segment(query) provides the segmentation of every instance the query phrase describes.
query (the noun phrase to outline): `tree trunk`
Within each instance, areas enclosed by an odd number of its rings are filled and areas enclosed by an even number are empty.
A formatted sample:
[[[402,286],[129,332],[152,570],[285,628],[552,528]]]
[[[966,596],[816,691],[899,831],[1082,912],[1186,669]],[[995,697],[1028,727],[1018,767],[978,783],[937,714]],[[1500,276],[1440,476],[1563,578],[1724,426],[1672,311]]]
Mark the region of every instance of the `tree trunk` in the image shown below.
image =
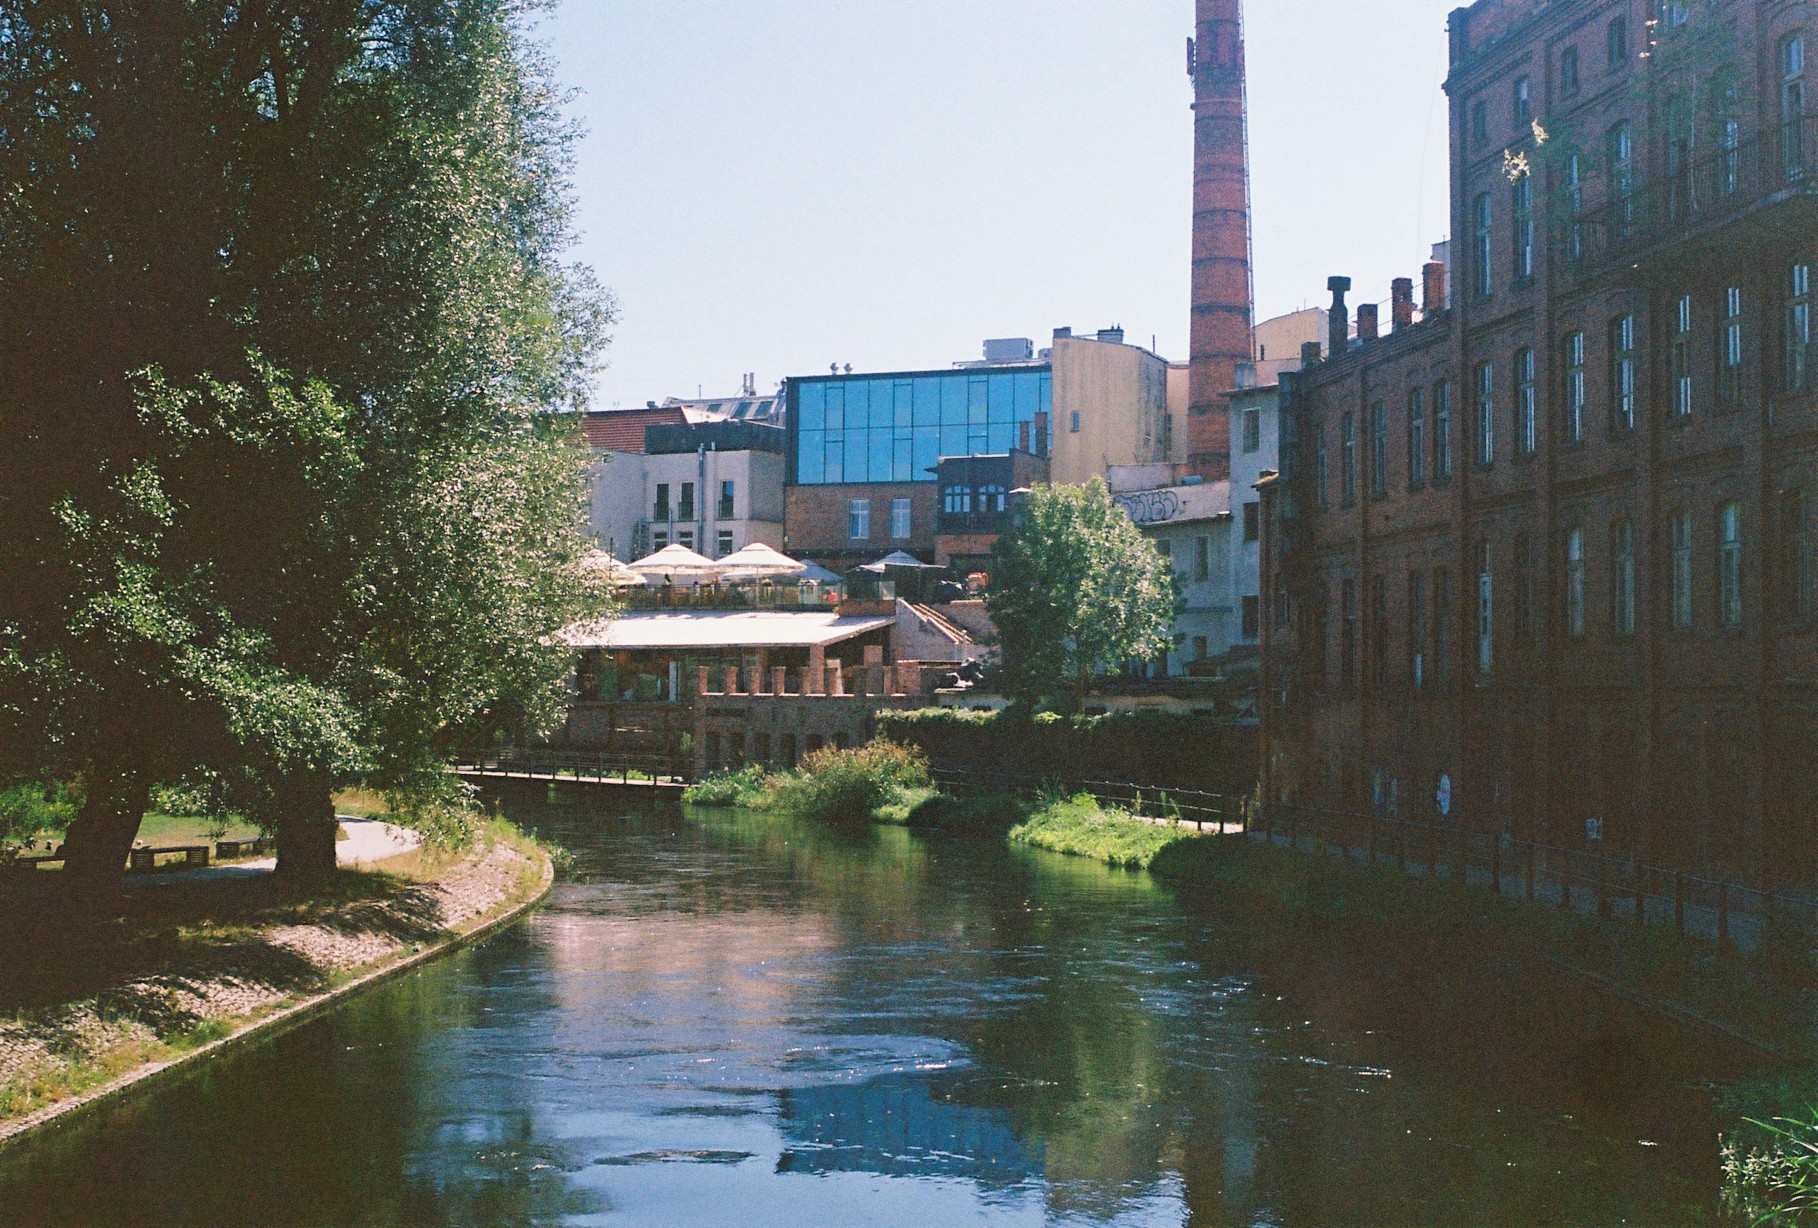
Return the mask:
[[[140,781],[101,777],[90,782],[88,798],[65,835],[63,886],[72,897],[90,905],[101,906],[120,898],[127,858],[149,802],[149,787]]]
[[[277,833],[278,853],[277,874],[281,879],[293,882],[320,882],[333,874],[337,865],[336,850],[337,823],[328,776],[312,772],[294,775],[280,783]]]

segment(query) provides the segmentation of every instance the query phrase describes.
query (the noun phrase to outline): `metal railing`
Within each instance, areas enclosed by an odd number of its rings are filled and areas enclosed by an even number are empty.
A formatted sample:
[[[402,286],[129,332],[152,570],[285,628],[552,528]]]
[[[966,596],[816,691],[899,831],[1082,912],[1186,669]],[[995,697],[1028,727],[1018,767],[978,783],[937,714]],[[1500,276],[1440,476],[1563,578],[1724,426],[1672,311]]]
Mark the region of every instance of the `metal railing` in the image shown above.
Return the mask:
[[[1602,200],[1572,213],[1568,202],[1554,230],[1555,250],[1564,271],[1588,274],[1705,227],[1733,219],[1783,194],[1818,193],[1818,114],[1806,114],[1786,124],[1772,124],[1728,147],[1720,144],[1715,154],[1674,167],[1623,191],[1612,184]]]
[[[455,771],[493,777],[558,780],[571,779],[578,782],[636,784],[679,787],[690,782],[689,766],[662,754],[613,753],[522,747],[505,747],[463,752],[454,762]]]
[[[1461,821],[1273,804],[1254,817],[1249,832],[1259,839],[1395,868],[1413,875],[1478,885],[1499,895],[1640,925],[1672,925],[1680,935],[1712,940],[1726,953],[1757,949],[1774,935],[1792,935],[1809,942],[1818,931],[1818,896],[1788,889],[1771,890],[1710,875],[1646,864],[1631,856],[1552,844],[1474,829]]]
[[[1243,798],[1196,789],[1139,784],[1130,782],[1059,778],[1054,775],[943,765],[931,768],[933,781],[946,791],[962,794],[1002,792],[1030,795],[1046,790],[1056,790],[1068,796],[1088,794],[1104,805],[1127,809],[1145,818],[1175,822],[1199,831],[1241,831],[1245,819]]]

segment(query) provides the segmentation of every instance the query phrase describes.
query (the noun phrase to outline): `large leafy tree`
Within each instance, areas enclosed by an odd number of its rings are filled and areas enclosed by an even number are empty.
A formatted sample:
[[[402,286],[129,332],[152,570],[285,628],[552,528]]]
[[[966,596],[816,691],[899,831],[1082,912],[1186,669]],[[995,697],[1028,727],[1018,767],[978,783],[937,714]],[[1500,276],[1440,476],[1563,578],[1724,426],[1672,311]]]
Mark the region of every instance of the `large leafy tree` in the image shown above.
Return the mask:
[[[1002,537],[986,603],[1001,642],[1005,691],[1027,708],[1043,702],[1076,709],[1097,671],[1152,657],[1166,649],[1177,598],[1173,571],[1125,513],[1112,502],[1102,481],[1094,477],[1084,486],[1036,487],[1020,506],[1016,527]]]
[[[331,784],[355,772],[395,785],[434,778],[439,755],[459,739],[548,717],[565,664],[542,645],[590,602],[569,564],[581,549],[582,461],[547,412],[574,402],[607,323],[609,303],[584,270],[564,266],[568,129],[525,26],[530,5],[503,0],[22,0],[0,8],[0,473],[0,774],[79,780],[86,799],[68,837],[72,881],[115,883],[151,786],[207,767],[279,827],[282,870],[315,873],[333,866]]]

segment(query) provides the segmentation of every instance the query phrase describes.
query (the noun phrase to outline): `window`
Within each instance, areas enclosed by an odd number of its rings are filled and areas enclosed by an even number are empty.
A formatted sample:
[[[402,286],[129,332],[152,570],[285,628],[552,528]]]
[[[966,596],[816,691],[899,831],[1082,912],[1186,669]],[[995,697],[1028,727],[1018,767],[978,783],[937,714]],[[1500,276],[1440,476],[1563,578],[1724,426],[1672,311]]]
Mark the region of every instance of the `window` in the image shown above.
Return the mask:
[[[1388,487],[1388,464],[1389,432],[1385,405],[1379,403],[1371,406],[1371,483],[1372,497],[1380,499],[1386,496]]]
[[[1480,148],[1488,143],[1489,136],[1486,101],[1480,99],[1473,102],[1470,113],[1470,122],[1471,142],[1474,147]]]
[[[858,541],[868,540],[871,536],[870,523],[870,501],[866,499],[856,499],[849,502],[849,536],[851,540]]]
[[[1450,667],[1452,639],[1450,578],[1447,569],[1439,568],[1434,571],[1432,597],[1433,603],[1434,643],[1433,664],[1434,676],[1443,679]]]
[[[1689,0],[1661,0],[1661,20],[1667,27],[1672,28],[1685,25],[1689,19],[1691,5]]]
[[[1154,543],[1158,554],[1165,560],[1169,560],[1171,566],[1172,554],[1172,540],[1164,538],[1157,538]]]
[[[695,484],[691,482],[685,482],[680,484],[680,492],[677,511],[677,519],[686,521],[694,519],[695,507]]]
[[[1260,503],[1256,501],[1247,501],[1242,506],[1242,521],[1243,541],[1248,542],[1256,542],[1260,540]]]
[[[1526,534],[1518,534],[1513,540],[1514,584],[1513,626],[1517,637],[1525,640],[1532,636],[1535,589],[1535,578],[1531,547]]]
[[[1341,458],[1341,503],[1347,506],[1354,502],[1356,494],[1357,470],[1355,427],[1354,415],[1347,413],[1341,416],[1340,436]]]
[[[1489,297],[1492,292],[1492,211],[1490,197],[1486,192],[1476,195],[1473,206],[1473,254],[1474,290],[1478,297]]]
[[[1781,75],[1781,113],[1783,162],[1788,179],[1800,178],[1804,174],[1805,160],[1803,124],[1805,105],[1803,36],[1795,35],[1782,40],[1779,50],[1779,64]]]
[[[1410,685],[1417,690],[1424,688],[1426,677],[1426,650],[1428,630],[1427,623],[1425,580],[1423,573],[1415,571],[1408,575],[1408,636]]]
[[[1609,23],[1606,29],[1606,44],[1607,64],[1614,69],[1626,68],[1629,52],[1628,24],[1625,16],[1618,16]]]
[[[1633,530],[1630,521],[1625,520],[1614,523],[1611,529],[1611,595],[1612,627],[1617,636],[1632,636],[1635,632],[1635,568]]]
[[[1572,152],[1564,158],[1562,171],[1563,189],[1563,209],[1569,221],[1566,230],[1566,256],[1575,262],[1584,255],[1582,160],[1578,153]]]
[[[1372,577],[1371,590],[1371,671],[1374,685],[1379,688],[1387,685],[1389,669],[1387,645],[1388,620],[1386,578],[1381,576]]]
[[[692,529],[681,529],[677,535],[677,543],[685,549],[693,549],[695,545],[695,536]]]
[[[717,515],[721,519],[735,519],[735,483],[730,480],[724,480],[721,484]]]
[[[1693,388],[1690,355],[1693,309],[1691,296],[1685,295],[1676,300],[1675,327],[1670,358],[1673,384],[1673,410],[1675,417],[1684,419],[1693,413]]]
[[[1316,426],[1313,433],[1315,496],[1316,506],[1322,510],[1328,507],[1328,463],[1325,428],[1323,422]]]
[[[1531,122],[1533,117],[1532,102],[1532,88],[1530,79],[1524,76],[1515,81],[1513,93],[1513,111],[1514,119],[1517,124],[1525,125]]]
[[[1346,689],[1352,688],[1356,682],[1357,618],[1357,602],[1356,579],[1346,578],[1341,581],[1341,686]]]
[[[1803,262],[1792,265],[1786,314],[1784,381],[1787,392],[1803,391],[1809,381],[1812,334],[1811,315],[1810,266]]]
[[[987,483],[977,488],[977,510],[981,513],[991,513],[1002,514],[1007,508],[1007,492],[1001,484]]]
[[[1423,389],[1413,388],[1408,393],[1408,449],[1407,466],[1410,490],[1424,485],[1425,475],[1426,425]]]
[[[1534,276],[1535,228],[1532,211],[1532,178],[1525,174],[1512,185],[1512,209],[1514,220],[1513,275],[1519,281],[1529,280]]]
[[[1567,443],[1581,443],[1584,438],[1584,413],[1586,397],[1585,350],[1583,331],[1575,331],[1567,335],[1564,351],[1565,381],[1563,403],[1563,433]]]
[[[1636,418],[1636,391],[1635,320],[1633,314],[1626,314],[1614,320],[1611,330],[1611,372],[1612,428],[1617,431],[1628,431],[1634,429]]]
[[[1260,619],[1259,597],[1254,595],[1246,595],[1241,598],[1241,637],[1246,640],[1254,640],[1259,637]]]
[[[1576,47],[1569,47],[1562,50],[1560,62],[1560,72],[1561,90],[1563,94],[1569,96],[1577,94],[1581,87],[1581,79],[1579,53]]]
[[[1733,86],[1724,92],[1722,101],[1727,113],[1718,121],[1720,156],[1718,172],[1718,183],[1723,195],[1734,195],[1739,186],[1741,124],[1733,113],[1736,102],[1736,92]]]
[[[664,549],[669,543],[669,536],[667,531],[658,530],[653,532],[652,537],[652,551]]]
[[[1692,595],[1692,521],[1689,513],[1679,512],[1670,516],[1670,619],[1674,630],[1689,630],[1693,624],[1694,609]]]
[[[730,530],[718,530],[716,537],[716,551],[715,558],[723,558],[733,552],[734,533]]]
[[[1565,575],[1564,610],[1566,635],[1572,638],[1582,638],[1584,631],[1585,564],[1583,531],[1575,528],[1567,531],[1565,547]]]
[[[1204,661],[1209,657],[1209,645],[1208,636],[1192,636],[1192,642],[1193,660]]]
[[[1254,406],[1244,407],[1241,413],[1242,449],[1244,453],[1256,453],[1260,448],[1260,408]]]
[[[1514,365],[1516,391],[1515,398],[1515,430],[1519,454],[1532,456],[1537,448],[1537,436],[1535,380],[1535,358],[1532,350],[1525,348],[1517,352]]]
[[[1721,625],[1729,629],[1742,626],[1742,541],[1740,504],[1729,501],[1720,507],[1718,517],[1719,543],[1718,566],[1718,612]]]
[[[1208,581],[1211,577],[1211,561],[1210,538],[1206,536],[1194,537],[1194,580],[1198,582]]]
[[[1481,541],[1477,551],[1477,611],[1478,667],[1480,674],[1487,675],[1491,673],[1493,665],[1494,619],[1493,594],[1493,581],[1491,567],[1491,550],[1487,541]]]
[[[1495,459],[1493,393],[1493,365],[1487,361],[1477,364],[1474,381],[1476,402],[1477,458],[1479,464],[1486,467],[1493,465]]]
[[[652,519],[660,521],[667,521],[671,519],[670,506],[670,486],[666,483],[657,483],[655,489],[655,496],[653,508]]]
[[[1079,433],[1081,429],[1081,416],[1080,411],[1075,410],[1070,412],[1070,433]]]
[[[1742,291],[1740,287],[1728,287],[1725,293],[1725,315],[1723,331],[1720,339],[1718,359],[1718,394],[1721,408],[1734,408],[1740,400],[1744,346]]]
[[[898,497],[891,500],[891,538],[904,541],[912,536],[912,499]]]
[[[1611,126],[1606,132],[1606,154],[1609,183],[1610,225],[1617,238],[1628,238],[1632,224],[1634,212],[1634,174],[1632,125],[1624,119]]]
[[[1434,388],[1433,459],[1433,476],[1436,481],[1446,480],[1450,473],[1452,449],[1451,422],[1451,386],[1449,380],[1440,380]]]
[[[1800,622],[1809,617],[1811,601],[1810,560],[1806,500],[1799,490],[1785,490],[1780,497],[1780,529],[1779,606],[1782,619],[1789,622]]]
[[[973,492],[970,487],[954,485],[943,488],[943,512],[949,515],[961,515],[970,514],[972,510]]]

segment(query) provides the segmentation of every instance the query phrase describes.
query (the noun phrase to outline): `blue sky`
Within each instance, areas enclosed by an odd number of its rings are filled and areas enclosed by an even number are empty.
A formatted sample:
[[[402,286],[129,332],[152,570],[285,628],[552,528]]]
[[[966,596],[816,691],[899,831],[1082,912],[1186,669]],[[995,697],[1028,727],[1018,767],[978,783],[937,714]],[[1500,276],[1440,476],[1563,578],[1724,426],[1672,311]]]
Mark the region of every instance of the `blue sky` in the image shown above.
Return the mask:
[[[733,393],[748,370],[767,391],[783,376],[821,372],[834,360],[867,370],[936,366],[978,356],[981,339],[1123,324],[1131,340],[1186,357],[1192,100],[1183,51],[1194,17],[1188,0],[567,0],[540,27],[587,134],[578,149],[579,258],[618,296],[621,316],[595,391],[597,409],[680,395]],[[1446,235],[1445,19],[1456,0],[1248,0],[1255,279],[1261,317],[1322,301],[1328,274],[1352,275],[1361,301],[1386,299],[1389,278],[1417,275],[1430,243]]]

